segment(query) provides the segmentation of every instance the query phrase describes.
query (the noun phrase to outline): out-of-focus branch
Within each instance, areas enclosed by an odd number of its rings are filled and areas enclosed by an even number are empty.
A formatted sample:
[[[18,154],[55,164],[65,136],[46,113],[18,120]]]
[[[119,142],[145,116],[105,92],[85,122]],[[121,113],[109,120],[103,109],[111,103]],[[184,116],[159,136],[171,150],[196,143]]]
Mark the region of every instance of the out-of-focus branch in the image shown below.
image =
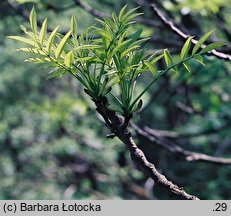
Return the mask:
[[[223,130],[231,128],[229,123],[226,124],[224,124],[224,125],[217,128],[211,128],[196,132],[190,133],[192,132],[186,133],[178,133],[170,131],[164,131],[160,130],[152,129],[146,126],[144,127],[147,132],[155,136],[164,137],[179,139],[182,139],[195,137],[208,135],[212,134],[217,133]]]
[[[188,106],[180,102],[177,102],[176,104],[176,108],[177,107],[184,112],[190,114],[196,114],[201,116],[204,117],[207,115],[208,115],[212,114],[206,111],[200,110],[195,109],[194,107]],[[216,113],[219,118],[230,121],[231,123],[231,116],[221,112],[218,112]],[[229,126],[231,126],[230,124]]]
[[[157,8],[155,4],[152,4],[153,9],[158,18],[159,18],[166,27],[172,31],[177,35],[183,39],[181,40],[185,40],[190,37],[190,35],[185,34],[182,30],[174,25],[173,22],[172,22],[166,18],[162,12]],[[212,55],[218,58],[223,59],[229,61],[231,61],[231,55],[227,54],[214,50],[213,50],[209,52],[208,55]],[[194,39],[192,39],[192,43],[195,44],[197,44],[198,41]],[[205,46],[206,45],[202,45],[201,48],[204,48]]]
[[[137,133],[153,143],[165,149],[173,154],[178,157],[182,158],[187,161],[200,161],[217,164],[220,165],[231,165],[231,159],[227,159],[222,157],[217,157],[211,156],[204,154],[186,150],[174,143],[173,142],[166,139],[164,137],[160,138],[160,136],[154,136],[156,135],[150,133],[150,131],[144,130],[137,126],[138,125],[132,124],[133,128],[135,129]]]
[[[199,199],[195,196],[191,195],[186,192],[181,188],[174,184],[165,177],[165,176],[158,172],[154,164],[150,163],[147,159],[142,150],[139,149],[135,143],[132,137],[130,132],[124,127],[124,123],[122,119],[117,116],[115,112],[112,111],[107,108],[107,98],[103,98],[102,100],[98,101],[94,101],[96,105],[96,109],[98,113],[102,116],[108,127],[111,131],[116,136],[125,144],[129,151],[134,162],[141,167],[146,174],[154,180],[154,182],[164,189],[178,196],[182,199],[194,200],[198,200]]]
[[[197,114],[202,115],[202,116],[206,114],[207,113],[202,112],[204,111],[199,111],[195,109],[192,107],[187,106],[184,104],[180,102],[177,102],[176,105],[176,107],[183,111],[184,112],[190,114]]]

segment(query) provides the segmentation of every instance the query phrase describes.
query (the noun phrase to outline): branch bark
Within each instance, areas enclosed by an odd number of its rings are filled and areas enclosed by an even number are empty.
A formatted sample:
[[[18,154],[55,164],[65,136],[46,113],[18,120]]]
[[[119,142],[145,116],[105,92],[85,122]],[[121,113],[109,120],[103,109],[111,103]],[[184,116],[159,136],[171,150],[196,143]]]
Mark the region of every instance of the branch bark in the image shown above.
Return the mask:
[[[114,134],[125,144],[129,151],[134,162],[143,169],[146,174],[154,180],[156,184],[168,191],[178,196],[182,199],[193,200],[198,200],[200,199],[193,195],[189,194],[179,187],[167,179],[165,176],[158,172],[158,171],[154,165],[148,161],[142,150],[138,148],[134,141],[130,132],[124,125],[123,119],[118,116],[115,112],[108,109],[107,107],[108,101],[107,103],[107,98],[103,97],[102,100],[96,101],[94,101],[96,106],[96,110],[103,118],[109,128],[113,134]]]

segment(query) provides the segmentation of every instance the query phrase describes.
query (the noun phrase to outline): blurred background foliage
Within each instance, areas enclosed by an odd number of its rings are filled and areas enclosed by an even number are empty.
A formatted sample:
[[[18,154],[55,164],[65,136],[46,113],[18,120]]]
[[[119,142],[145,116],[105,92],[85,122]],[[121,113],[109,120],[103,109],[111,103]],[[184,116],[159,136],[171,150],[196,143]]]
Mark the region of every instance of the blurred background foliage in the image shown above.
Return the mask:
[[[32,5],[35,5],[40,22],[47,16],[51,27],[61,24],[63,33],[68,29],[71,14],[76,15],[80,31],[94,23],[94,9],[110,15],[113,10],[118,11],[126,3],[131,7],[141,6],[139,10],[144,13],[142,18],[150,21],[153,26],[136,23],[144,29],[144,34],[151,37],[149,47],[151,52],[168,47],[177,59],[183,42],[159,21],[149,4],[155,3],[165,14],[177,23],[180,27],[198,38],[209,30],[217,29],[211,40],[231,41],[231,0],[212,0],[208,1],[192,0],[174,0],[154,1],[134,0],[130,1],[116,0],[81,0],[69,0],[65,1],[55,0],[5,0],[0,2],[0,138],[0,199],[169,199],[168,195],[159,193],[153,182],[134,166],[126,149],[118,139],[105,139],[108,131],[104,124],[96,113],[92,102],[86,97],[76,81],[68,75],[58,79],[45,80],[48,70],[39,65],[27,64],[23,62],[26,56],[15,51],[18,46],[17,42],[5,38],[9,35],[14,35],[22,33],[19,24],[28,25],[27,17]],[[192,73],[188,73],[182,68],[176,73],[170,73],[160,79],[144,97],[145,104],[143,110],[135,116],[134,122],[141,127],[147,126],[155,129],[174,132],[180,135],[175,138],[169,138],[185,149],[227,158],[231,158],[231,97],[231,67],[230,62],[218,59],[212,56],[205,56],[206,62],[206,67],[200,66],[195,61],[191,63]],[[132,131],[136,136],[137,143],[162,173],[189,192],[194,194],[203,199],[231,199],[231,167],[203,162],[187,161],[173,155]],[[141,89],[147,84],[151,75],[141,77],[142,82]],[[221,51],[231,54],[230,44]],[[89,5],[88,11],[82,7]],[[163,68],[163,62],[158,66]]]

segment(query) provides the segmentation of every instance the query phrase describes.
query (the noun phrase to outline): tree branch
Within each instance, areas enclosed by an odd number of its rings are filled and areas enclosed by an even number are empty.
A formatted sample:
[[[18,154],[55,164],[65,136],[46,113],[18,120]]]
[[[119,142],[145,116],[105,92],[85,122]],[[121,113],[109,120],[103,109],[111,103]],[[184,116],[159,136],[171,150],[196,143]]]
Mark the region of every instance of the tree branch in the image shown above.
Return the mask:
[[[165,176],[158,172],[154,164],[150,163],[147,159],[142,150],[139,149],[135,143],[132,137],[130,132],[125,128],[123,126],[123,120],[119,117],[117,116],[115,112],[108,109],[107,106],[108,105],[107,98],[103,97],[102,100],[98,101],[94,101],[96,106],[96,110],[104,119],[111,131],[113,133],[126,145],[129,151],[134,162],[142,168],[146,174],[154,180],[159,186],[183,199],[193,200],[197,200],[199,199],[195,196],[191,195],[187,193],[181,188],[174,184],[165,177]]]
[[[138,125],[132,124],[133,128],[135,129],[137,133],[150,141],[172,153],[175,155],[180,157],[187,161],[200,161],[217,164],[220,165],[231,165],[231,159],[227,159],[222,157],[217,157],[211,156],[204,154],[186,150],[174,143],[168,140],[163,138],[164,137],[161,138],[150,133],[149,132],[149,131],[144,130],[137,126]]]
[[[173,32],[180,37],[185,40],[189,38],[191,36],[184,33],[184,32],[173,24],[173,22],[169,21],[163,14],[160,10],[160,9],[157,8],[155,4],[152,4],[152,6],[156,15],[157,15],[164,25]],[[209,52],[208,51],[208,55],[212,55],[220,59],[225,59],[223,60],[231,61],[231,55],[227,54],[214,50],[213,50]],[[194,39],[192,39],[192,43],[195,44],[197,44],[198,41]],[[202,45],[201,48],[204,48],[205,46],[206,45]]]
[[[155,136],[160,137],[165,137],[177,139],[182,139],[195,137],[209,135],[217,133],[223,130],[229,129],[230,127],[230,123],[228,123],[216,128],[211,128],[199,131],[193,133],[187,132],[189,133],[178,133],[171,131],[164,131],[160,130],[152,129],[146,126],[145,125],[145,130],[149,133]]]

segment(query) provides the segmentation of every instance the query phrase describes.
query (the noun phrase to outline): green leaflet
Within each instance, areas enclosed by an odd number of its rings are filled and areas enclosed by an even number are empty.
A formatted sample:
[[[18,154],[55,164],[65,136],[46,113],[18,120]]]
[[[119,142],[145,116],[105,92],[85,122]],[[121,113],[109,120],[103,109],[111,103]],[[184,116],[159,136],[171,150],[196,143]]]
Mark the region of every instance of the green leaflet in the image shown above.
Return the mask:
[[[227,44],[228,43],[222,42],[214,42],[216,43],[212,43],[207,46],[200,51],[199,54],[203,54],[210,51],[223,46]]]
[[[178,73],[178,69],[176,65],[175,68],[174,66],[171,70],[176,73]]]
[[[133,42],[130,41],[127,45],[127,46],[122,49],[121,51],[122,53],[126,51],[126,49],[131,49],[128,47],[136,47],[132,49],[134,49],[138,48],[142,45],[141,44],[148,40],[147,38],[143,38],[138,40],[137,40]]]
[[[78,29],[76,18],[77,17],[73,16],[71,17],[70,26],[70,31],[71,31],[73,36],[77,36],[77,27]]]
[[[112,37],[106,30],[102,29],[98,29],[97,27],[96,32],[103,37],[107,38],[108,40],[112,40]]]
[[[37,22],[36,13],[34,7],[33,7],[30,13],[29,20],[30,20],[30,24],[31,28],[36,35],[37,33]]]
[[[134,108],[133,108],[131,112],[133,113],[138,111],[142,108],[143,104],[143,103],[142,99],[140,99],[136,107]]]
[[[106,87],[102,93],[102,96],[104,96],[111,92],[112,88],[113,87],[108,87],[107,89]]]
[[[202,65],[205,66],[203,57],[201,55],[197,55],[194,57],[196,60],[197,61]]]
[[[122,21],[127,23],[128,22],[134,18],[144,13],[134,13],[139,7],[136,8],[134,8],[125,13],[121,19]]]
[[[124,112],[122,108],[119,106],[115,104],[109,104],[108,106],[109,110],[116,112],[117,112],[123,115],[123,111]]]
[[[71,65],[71,61],[72,62],[74,58],[73,51],[70,51],[70,53],[69,51],[65,57],[64,64],[68,67],[72,66]]]
[[[54,39],[58,30],[60,26],[57,26],[52,32],[48,39],[47,46],[46,48],[49,54],[51,53],[51,49],[54,41]]]
[[[111,57],[109,59],[115,55],[118,51],[121,51],[122,53],[122,51],[127,49],[129,46],[131,41],[129,40],[127,40],[117,45],[110,54],[109,56]]]
[[[164,49],[164,58],[167,66],[169,67],[172,63],[172,58],[169,51],[167,50],[169,49]]]
[[[194,47],[192,51],[192,55],[196,54],[196,53],[204,42],[207,40],[214,31],[214,30],[207,33],[203,36],[201,38]]]
[[[151,61],[149,62],[152,64],[156,63],[158,61],[162,58],[163,58],[164,54],[160,54],[160,55],[154,58],[153,58],[156,54],[155,52],[153,55],[149,57]]]
[[[119,17],[119,21],[121,22],[124,16],[126,11],[127,5],[126,5],[120,10]]]
[[[55,51],[55,57],[58,59],[60,56],[63,50],[65,45],[67,42],[67,41],[71,34],[71,31],[69,31],[63,38],[60,42],[56,50]]]
[[[24,31],[22,32],[27,33],[27,30],[25,26],[21,25],[20,24],[20,28]]]
[[[50,72],[46,79],[46,80],[49,79],[56,77],[60,77],[64,74],[68,72],[62,69],[58,68],[59,69],[54,69],[54,70]]]
[[[6,38],[17,40],[30,45],[33,46],[35,46],[35,42],[26,38],[19,36],[9,36]]]
[[[133,19],[141,15],[143,15],[143,13],[135,13],[133,14],[132,14],[128,16],[127,15],[125,20],[127,21],[125,22],[128,22]],[[133,23],[133,22],[132,21],[132,23]]]
[[[43,57],[45,58],[29,58],[23,61],[27,62],[40,63],[42,63],[51,62],[50,58]]]
[[[153,75],[157,75],[157,69],[149,62],[145,60],[144,63],[149,69],[152,73]]]
[[[130,38],[132,42],[136,41],[141,35],[143,31],[143,29],[138,29],[137,31],[128,37],[129,40]]]
[[[114,31],[116,27],[116,23],[114,23],[111,19],[107,18],[106,19],[105,17],[103,22],[102,20],[103,24],[101,22],[102,25],[106,25],[108,28],[109,29],[112,31],[113,29]]]
[[[140,47],[139,45],[135,45],[131,47],[126,49],[126,50],[121,53],[121,58],[122,58],[129,53],[134,50]]]
[[[74,50],[78,50],[91,49],[96,49],[101,47],[98,45],[84,44],[86,45],[81,45],[73,49]]]
[[[45,56],[46,56],[46,53],[40,49],[38,48],[20,48],[18,49],[17,50],[17,51],[30,52],[30,53],[39,54]]]
[[[94,59],[95,58],[91,56],[88,56],[84,57],[79,57],[77,60],[81,62],[87,62]]]
[[[40,32],[39,39],[41,44],[43,45],[44,40],[46,35],[47,29],[47,19],[45,19],[42,24],[42,26]]]
[[[119,21],[117,16],[115,12],[112,12],[112,18],[114,23],[119,24]]]
[[[187,55],[190,48],[191,42],[193,37],[189,37],[186,41],[181,51],[180,57],[181,55],[181,60],[185,59]]]
[[[190,65],[189,61],[185,62],[184,61],[183,65],[186,70],[190,73],[191,73]]]
[[[109,109],[111,109],[111,110],[121,113],[122,115],[124,111],[123,110],[123,105],[119,98],[115,95],[111,94],[108,95],[112,96],[110,102],[111,100],[110,106],[109,104]]]

